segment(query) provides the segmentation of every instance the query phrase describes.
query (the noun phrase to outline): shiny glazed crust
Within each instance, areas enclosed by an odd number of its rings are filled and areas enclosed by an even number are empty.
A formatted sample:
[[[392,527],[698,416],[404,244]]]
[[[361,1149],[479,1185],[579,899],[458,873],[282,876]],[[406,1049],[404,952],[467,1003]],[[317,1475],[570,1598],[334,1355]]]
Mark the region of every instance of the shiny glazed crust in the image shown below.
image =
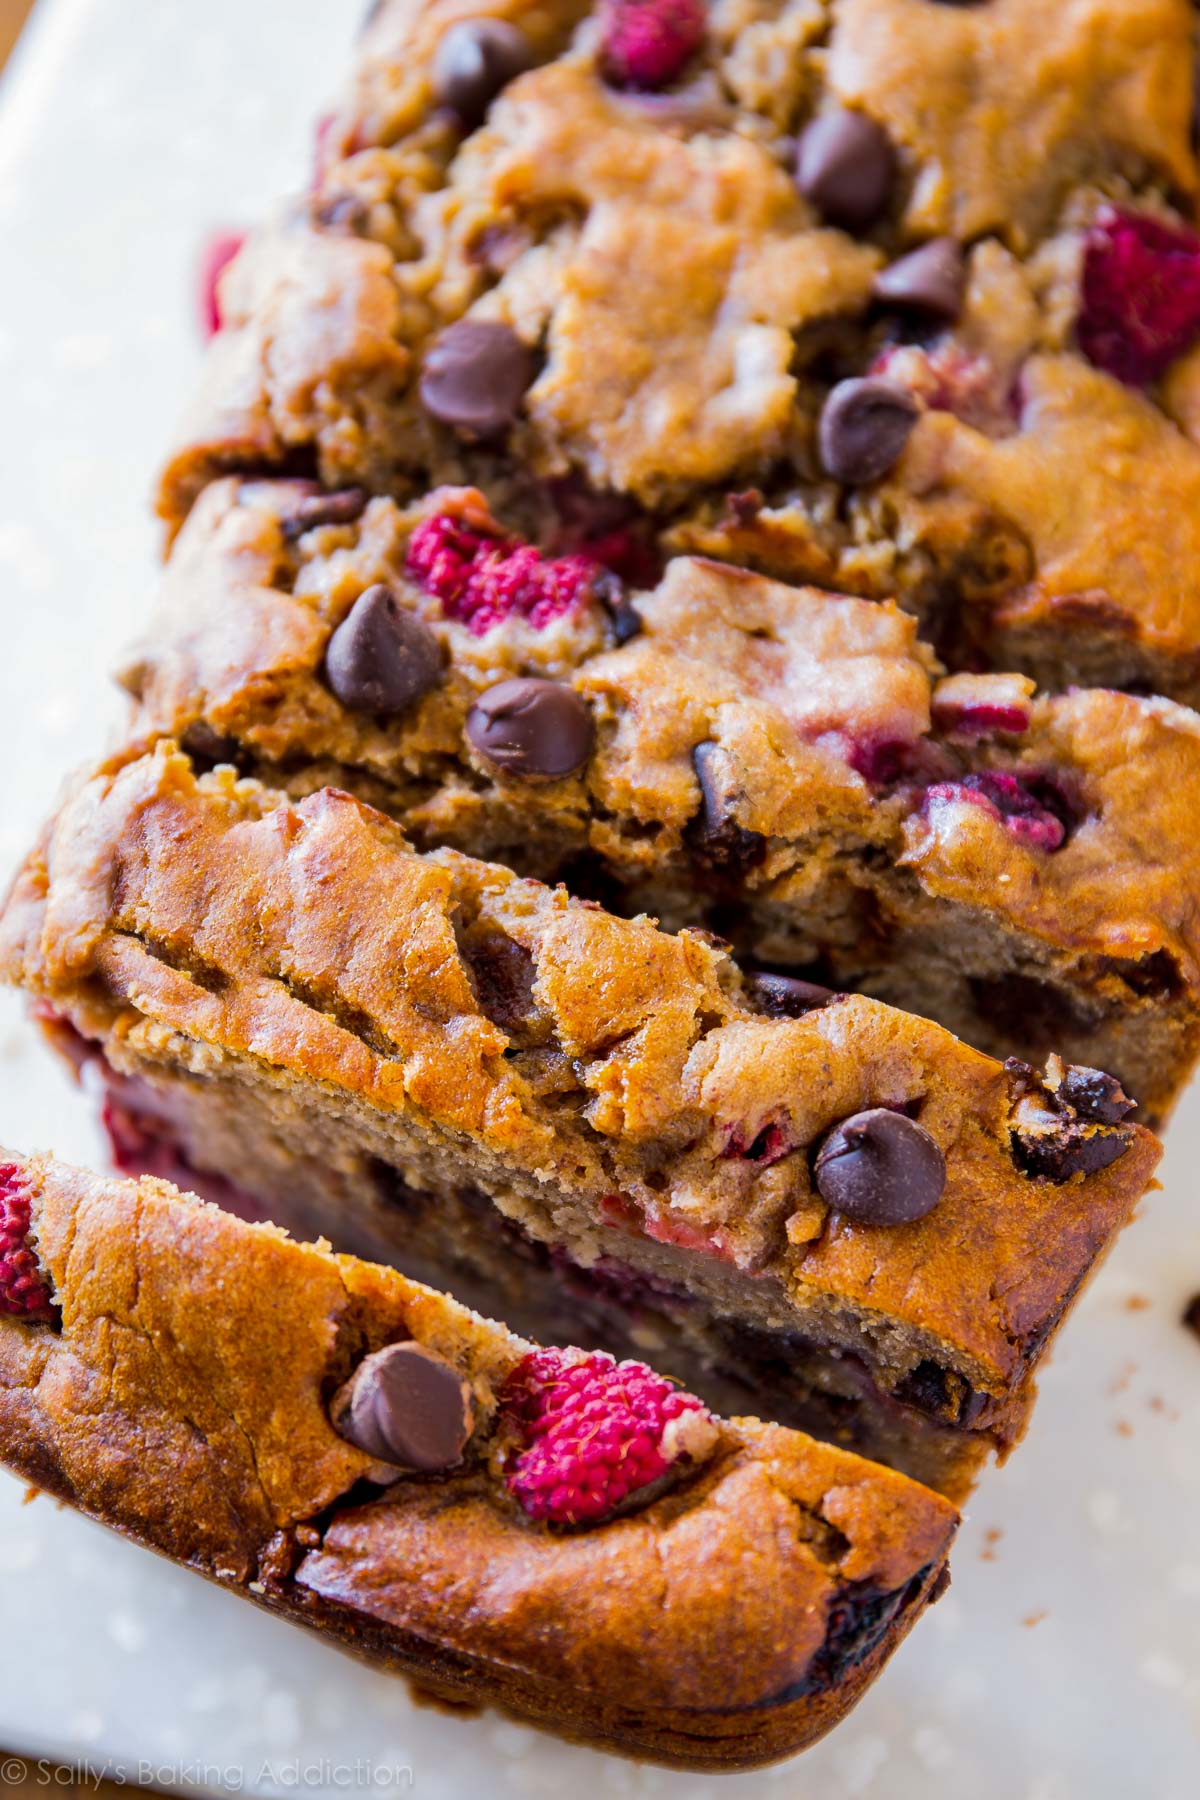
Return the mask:
[[[497,1388],[530,1345],[440,1295],[383,1269],[291,1240],[271,1226],[249,1226],[161,1182],[108,1180],[44,1158],[1,1156],[20,1169],[32,1201],[32,1240],[62,1316],[58,1325],[0,1318],[0,1455],[12,1470],[128,1536],[450,1698],[485,1700],[568,1735],[685,1767],[744,1767],[802,1749],[844,1715],[922,1610],[941,1575],[957,1516],[944,1500],[900,1476],[797,1434],[751,1420],[722,1424],[715,1459],[685,1484],[636,1513],[569,1534],[530,1524],[509,1497],[489,1454]],[[404,1476],[369,1498],[370,1459],[334,1433],[326,1410],[331,1392],[365,1353],[410,1336],[450,1361],[473,1388],[478,1421],[460,1469],[438,1476]]]
[[[927,1356],[958,1370],[984,1397],[977,1423],[1003,1445],[1018,1436],[1033,1393],[1028,1376],[1076,1290],[1150,1180],[1160,1147],[1135,1125],[1075,1127],[1121,1152],[1100,1171],[1055,1183],[1016,1166],[1027,1081],[926,1021],[854,995],[797,1020],[754,1013],[735,964],[695,933],[672,936],[451,851],[414,855],[391,820],[330,789],[294,805],[225,769],[198,779],[184,756],[161,744],[151,755],[120,758],[79,787],[16,882],[0,930],[0,969],[97,1044],[117,1071],[224,1083],[233,1110],[247,1085],[272,1093],[299,1118],[327,1119],[359,1147],[398,1165],[416,1186],[473,1183],[550,1236],[557,1212],[586,1222],[585,1256],[647,1244],[684,1246],[700,1281],[727,1274],[759,1303],[869,1338],[895,1378]],[[939,1143],[949,1168],[945,1193],[927,1217],[904,1227],[860,1224],[830,1211],[812,1184],[810,1149],[846,1115],[880,1104],[915,1113]]]

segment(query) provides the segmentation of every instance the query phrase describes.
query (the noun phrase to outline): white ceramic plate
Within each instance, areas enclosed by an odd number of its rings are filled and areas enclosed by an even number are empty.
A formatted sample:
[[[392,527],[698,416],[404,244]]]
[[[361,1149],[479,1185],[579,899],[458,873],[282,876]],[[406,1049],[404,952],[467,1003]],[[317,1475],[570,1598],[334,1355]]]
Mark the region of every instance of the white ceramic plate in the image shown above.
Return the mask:
[[[7,874],[71,765],[89,759],[118,710],[102,675],[141,618],[153,587],[156,540],[145,503],[152,470],[198,362],[191,269],[206,228],[253,219],[307,168],[312,121],[346,64],[358,15],[355,0],[42,0],[35,32],[0,89],[0,777],[0,859]],[[953,1586],[845,1727],[806,1757],[755,1776],[724,1779],[719,1793],[822,1800],[1195,1800],[1200,1788],[1200,1344],[1177,1323],[1185,1297],[1200,1286],[1200,1102],[1177,1118],[1163,1184],[1083,1302],[1049,1371],[1031,1437],[1007,1470],[986,1481],[961,1537]],[[406,1688],[104,1533],[0,1476],[0,1745],[182,1787],[450,1796],[695,1795],[712,1784],[565,1747],[489,1715],[463,1722],[411,1705]],[[0,1141],[95,1161],[104,1155],[85,1097],[69,1090],[7,995],[0,995]]]

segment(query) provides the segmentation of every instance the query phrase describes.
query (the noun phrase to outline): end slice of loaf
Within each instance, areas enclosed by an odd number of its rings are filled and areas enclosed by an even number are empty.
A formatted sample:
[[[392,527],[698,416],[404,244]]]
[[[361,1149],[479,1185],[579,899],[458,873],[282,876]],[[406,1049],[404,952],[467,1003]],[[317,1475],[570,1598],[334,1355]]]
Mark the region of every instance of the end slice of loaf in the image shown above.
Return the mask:
[[[956,1515],[944,1500],[897,1474],[773,1425],[705,1419],[706,1442],[664,1493],[637,1496],[626,1514],[564,1530],[531,1518],[515,1496],[510,1461],[522,1448],[511,1397],[538,1355],[530,1343],[398,1274],[238,1220],[161,1182],[109,1180],[45,1157],[0,1152],[0,1202],[6,1226],[3,1257],[33,1256],[46,1304],[18,1317],[0,1303],[0,1459],[15,1472],[127,1536],[449,1699],[489,1702],[564,1734],[681,1766],[718,1769],[751,1765],[802,1749],[845,1714],[943,1582]],[[335,1398],[366,1364],[399,1344],[435,1366],[469,1406],[470,1432],[451,1466],[420,1473],[382,1464],[345,1437]]]

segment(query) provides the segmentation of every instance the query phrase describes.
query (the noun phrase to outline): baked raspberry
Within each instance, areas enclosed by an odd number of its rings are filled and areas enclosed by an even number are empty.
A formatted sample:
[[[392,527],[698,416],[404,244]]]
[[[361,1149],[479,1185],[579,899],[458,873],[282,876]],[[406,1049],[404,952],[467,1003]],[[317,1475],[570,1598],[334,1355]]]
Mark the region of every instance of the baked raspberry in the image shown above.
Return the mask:
[[[1158,378],[1174,360],[1200,337],[1200,237],[1183,227],[1168,224],[1147,215],[1105,207],[1098,216],[1087,238],[1083,263],[1077,336],[1080,348],[1093,364],[1130,385],[1144,385]]]
[[[425,590],[440,600],[444,614],[464,625],[479,638],[515,614],[539,630],[592,598],[599,565],[588,556],[574,554],[550,559],[532,545],[501,537],[489,537],[468,529],[452,515],[438,514],[422,522],[414,531],[407,552],[407,569]]]
[[[873,786],[886,786],[899,779],[909,766],[913,745],[909,740],[878,740],[858,739],[851,744],[848,751],[848,759],[852,768]]]
[[[0,1165],[0,1316],[18,1317],[31,1321],[50,1321],[55,1315],[48,1289],[41,1275],[36,1258],[28,1243],[31,1221],[30,1197],[21,1171],[15,1164]]]
[[[770,1120],[751,1138],[735,1127],[730,1133],[723,1155],[727,1159],[749,1160],[762,1167],[769,1167],[795,1148],[795,1142],[784,1124],[777,1120]]]
[[[706,1459],[717,1443],[717,1426],[699,1399],[678,1389],[641,1362],[617,1362],[606,1354],[544,1348],[525,1357],[510,1375],[501,1394],[502,1414],[522,1444],[507,1472],[507,1486],[529,1518],[554,1524],[573,1525],[598,1522],[659,1492],[667,1479]]]
[[[221,274],[239,252],[246,239],[245,232],[221,231],[213,234],[202,247],[199,271],[199,295],[201,326],[206,339],[215,336],[222,328],[223,324],[218,295],[218,284]]]
[[[926,807],[943,801],[966,802],[982,807],[1002,822],[1012,837],[1030,847],[1050,851],[1058,850],[1066,840],[1070,809],[1066,798],[1054,782],[1047,777],[1021,772],[986,770],[967,775],[960,780],[935,784],[926,791]]]
[[[617,87],[644,90],[661,88],[674,79],[700,46],[706,34],[706,12],[701,0],[611,0],[604,19],[601,64],[606,81]]]

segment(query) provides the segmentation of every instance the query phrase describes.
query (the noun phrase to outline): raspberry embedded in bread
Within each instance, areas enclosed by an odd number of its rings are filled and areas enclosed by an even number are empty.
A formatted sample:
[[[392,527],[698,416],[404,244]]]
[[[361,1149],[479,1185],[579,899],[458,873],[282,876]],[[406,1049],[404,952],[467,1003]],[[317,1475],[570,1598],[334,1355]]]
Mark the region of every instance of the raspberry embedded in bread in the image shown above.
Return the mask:
[[[645,1365],[597,1353],[582,1358],[570,1351],[547,1349],[532,1352],[514,1369],[500,1400],[524,1444],[510,1466],[507,1479],[510,1491],[530,1518],[556,1525],[596,1523],[660,1492],[665,1481],[706,1460],[717,1443],[717,1427],[701,1400],[676,1388]]]
[[[605,79],[613,86],[638,90],[656,90],[674,80],[703,42],[706,31],[706,11],[702,0],[611,0],[604,21],[601,63]]]
[[[440,600],[445,616],[466,625],[473,636],[482,637],[514,614],[539,630],[589,600],[600,566],[587,556],[579,554],[548,558],[531,545],[474,531],[450,513],[438,513],[417,526],[408,545],[407,570],[425,590]]]
[[[1200,337],[1200,237],[1190,230],[1141,213],[1107,207],[1100,214],[1087,238],[1082,275],[1081,312],[1076,331],[1081,349],[1094,364],[1132,387],[1149,384]]]
[[[37,1259],[28,1242],[31,1225],[31,1203],[29,1191],[19,1168],[13,1164],[0,1165],[0,1314],[38,1322],[49,1322],[54,1316],[50,1293],[41,1275]]]
[[[964,801],[983,808],[993,817],[1002,821],[1009,834],[1022,844],[1050,852],[1060,849],[1067,838],[1067,825],[1063,816],[1068,810],[1065,798],[1052,780],[1024,771],[983,770],[966,775],[959,781],[938,783],[927,790],[926,805]]]

